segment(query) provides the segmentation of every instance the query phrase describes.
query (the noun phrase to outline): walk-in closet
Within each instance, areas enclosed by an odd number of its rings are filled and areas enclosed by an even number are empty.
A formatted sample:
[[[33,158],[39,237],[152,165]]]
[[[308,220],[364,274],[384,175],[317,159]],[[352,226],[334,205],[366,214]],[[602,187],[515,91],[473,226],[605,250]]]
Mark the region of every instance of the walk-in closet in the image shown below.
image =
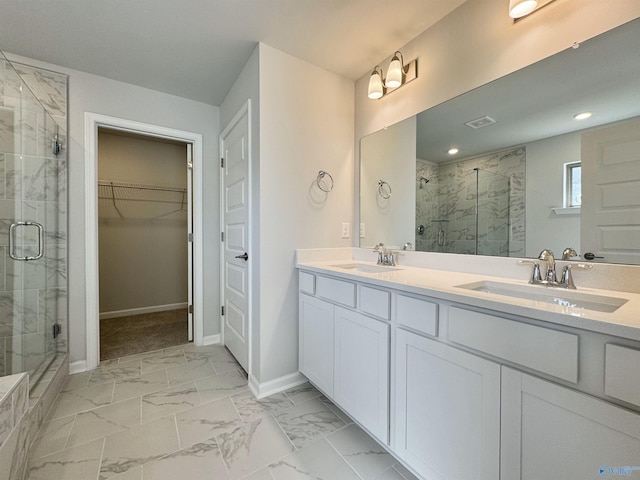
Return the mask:
[[[100,359],[105,360],[183,344],[189,340],[188,226],[190,221],[190,192],[188,178],[187,144],[170,140],[100,128],[98,135],[98,203],[100,342]]]

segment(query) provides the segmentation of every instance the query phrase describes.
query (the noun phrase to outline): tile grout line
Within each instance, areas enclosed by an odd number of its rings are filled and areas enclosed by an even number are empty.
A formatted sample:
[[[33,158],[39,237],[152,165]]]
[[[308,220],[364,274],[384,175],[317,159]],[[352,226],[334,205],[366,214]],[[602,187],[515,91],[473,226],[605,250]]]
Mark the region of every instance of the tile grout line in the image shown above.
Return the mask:
[[[106,446],[106,437],[103,437],[103,441],[102,446],[100,458],[98,464],[98,469],[97,476],[96,480],[100,480],[100,477],[102,464],[104,457],[104,453]]]
[[[348,466],[356,475],[359,478],[364,480],[363,478],[347,460],[337,449],[328,439],[328,436],[323,438],[332,450],[336,452],[337,454]]]

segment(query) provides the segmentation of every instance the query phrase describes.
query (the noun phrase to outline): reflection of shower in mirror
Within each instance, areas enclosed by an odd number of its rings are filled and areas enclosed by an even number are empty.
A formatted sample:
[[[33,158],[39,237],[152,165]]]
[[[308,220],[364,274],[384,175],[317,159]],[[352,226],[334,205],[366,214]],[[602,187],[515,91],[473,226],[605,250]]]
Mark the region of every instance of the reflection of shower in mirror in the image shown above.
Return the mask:
[[[423,176],[421,176],[419,180],[420,182],[420,187],[418,188],[422,189],[423,187],[423,181],[425,185],[430,182],[430,179],[427,178]]]

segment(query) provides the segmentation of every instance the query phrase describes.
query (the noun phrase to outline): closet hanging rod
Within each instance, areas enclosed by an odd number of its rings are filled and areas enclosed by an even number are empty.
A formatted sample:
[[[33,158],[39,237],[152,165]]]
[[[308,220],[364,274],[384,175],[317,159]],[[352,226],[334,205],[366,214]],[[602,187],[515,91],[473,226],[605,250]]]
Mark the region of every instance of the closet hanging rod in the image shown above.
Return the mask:
[[[184,187],[175,187],[152,185],[135,184],[131,184],[119,182],[114,182],[99,180],[98,185],[100,186],[118,188],[125,188],[143,190],[165,191],[170,192],[186,193],[188,188]]]

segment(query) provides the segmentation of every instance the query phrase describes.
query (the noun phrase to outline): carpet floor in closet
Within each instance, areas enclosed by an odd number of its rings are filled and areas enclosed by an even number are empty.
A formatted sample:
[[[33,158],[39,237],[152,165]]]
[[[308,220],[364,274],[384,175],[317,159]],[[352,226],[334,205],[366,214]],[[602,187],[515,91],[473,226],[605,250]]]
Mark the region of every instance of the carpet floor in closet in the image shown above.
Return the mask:
[[[121,317],[100,320],[100,361],[157,350],[184,344],[188,341],[188,313],[186,308],[180,309]]]

